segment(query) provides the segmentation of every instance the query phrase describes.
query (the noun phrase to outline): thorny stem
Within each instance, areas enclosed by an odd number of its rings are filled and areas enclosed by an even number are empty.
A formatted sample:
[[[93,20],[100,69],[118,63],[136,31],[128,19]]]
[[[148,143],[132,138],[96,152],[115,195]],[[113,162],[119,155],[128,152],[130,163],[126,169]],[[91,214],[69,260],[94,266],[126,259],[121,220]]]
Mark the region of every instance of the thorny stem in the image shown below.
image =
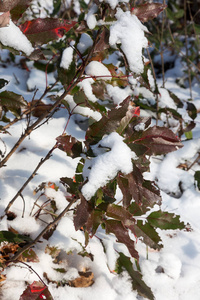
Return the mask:
[[[63,216],[68,212],[70,208],[77,200],[77,198],[73,198],[69,204],[67,206],[58,216],[54,221],[50,222],[36,238],[30,243],[25,246],[11,258],[8,262],[9,263],[14,262],[20,257],[22,253],[30,248],[36,244],[44,234],[60,221]]]
[[[96,38],[90,51],[84,63],[77,76],[77,80],[75,77],[69,86],[67,88],[50,109],[45,112],[44,113],[44,114],[37,119],[33,124],[26,128],[25,132],[23,133],[17,142],[10,151],[7,155],[0,163],[0,168],[4,166],[5,166],[5,164],[9,159],[15,152],[20,145],[25,139],[26,137],[30,135],[30,134],[48,115],[51,112],[56,108],[57,108],[62,101],[70,92],[79,82],[80,81],[85,69],[85,68],[89,61],[92,55],[96,45],[99,39],[101,32],[101,28],[100,28],[97,33]]]

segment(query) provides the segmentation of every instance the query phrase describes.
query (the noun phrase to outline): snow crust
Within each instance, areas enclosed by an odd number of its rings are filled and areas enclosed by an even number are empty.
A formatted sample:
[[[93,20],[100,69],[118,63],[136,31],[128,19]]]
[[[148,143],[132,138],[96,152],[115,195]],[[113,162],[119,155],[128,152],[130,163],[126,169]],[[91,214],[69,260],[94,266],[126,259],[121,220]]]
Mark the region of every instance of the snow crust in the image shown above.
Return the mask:
[[[118,21],[112,25],[110,29],[110,35],[109,42],[112,47],[116,47],[117,44],[121,44],[121,48],[125,54],[127,58],[131,71],[138,73],[142,73],[144,69],[142,57],[142,49],[148,47],[148,41],[145,36],[144,33],[147,29],[139,20],[135,15],[131,15],[131,13],[127,11],[128,12],[124,12],[120,9],[117,9],[116,17]]]
[[[129,147],[123,142],[123,138],[115,132],[114,132],[103,138],[100,142],[93,147],[93,152],[98,156],[88,161],[87,169],[85,169],[83,174],[86,180],[87,177],[88,181],[82,188],[82,193],[87,200],[91,198],[100,187],[104,186],[107,182],[115,177],[119,171],[125,174],[131,173],[132,169],[132,162],[131,160],[133,156],[131,151]],[[107,147],[110,151],[105,152]],[[103,154],[102,152],[102,148],[105,148]],[[91,170],[88,169],[91,168]]]
[[[34,48],[33,48],[31,43],[18,27],[10,20],[10,22],[9,26],[0,28],[0,42],[5,46],[7,46],[23,52],[28,56],[33,52]]]

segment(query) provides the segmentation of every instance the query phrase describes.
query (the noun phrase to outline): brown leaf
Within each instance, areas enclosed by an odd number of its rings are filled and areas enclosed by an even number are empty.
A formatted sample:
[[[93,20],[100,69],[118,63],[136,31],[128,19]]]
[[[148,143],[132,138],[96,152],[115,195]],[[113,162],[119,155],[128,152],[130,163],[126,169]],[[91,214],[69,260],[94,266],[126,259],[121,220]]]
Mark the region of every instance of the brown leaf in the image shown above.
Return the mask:
[[[78,277],[75,279],[68,282],[69,285],[73,287],[87,287],[91,286],[94,282],[93,277],[94,279],[94,274],[90,271],[86,271],[88,272],[79,272],[80,277]]]
[[[120,221],[110,219],[105,221],[106,233],[113,233],[116,237],[117,238],[117,242],[122,243],[127,246],[128,249],[132,257],[136,258],[138,261],[139,257],[137,250],[136,252],[135,246],[135,242],[130,238],[127,230],[122,224]]]
[[[81,202],[78,206],[76,212],[76,214],[74,218],[74,225],[76,230],[78,230],[85,225],[88,219],[89,215],[89,205],[86,199],[81,195]]]
[[[1,15],[0,16],[0,28],[5,27],[7,27],[9,25],[10,21],[10,12],[8,11],[6,12],[5,12]]]
[[[167,6],[168,5],[157,3],[146,3],[132,9],[132,13],[137,16],[140,21],[142,22],[146,22],[149,20],[156,18]]]
[[[5,12],[9,11],[14,8],[17,4],[21,2],[21,0],[2,0],[4,1],[0,1],[0,10],[1,12]]]

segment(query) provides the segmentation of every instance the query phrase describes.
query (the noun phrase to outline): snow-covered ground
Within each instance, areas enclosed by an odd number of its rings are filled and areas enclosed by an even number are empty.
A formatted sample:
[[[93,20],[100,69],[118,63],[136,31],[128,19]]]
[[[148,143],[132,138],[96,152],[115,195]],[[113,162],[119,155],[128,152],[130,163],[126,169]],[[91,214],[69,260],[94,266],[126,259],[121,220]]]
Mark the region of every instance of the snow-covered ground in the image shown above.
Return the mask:
[[[145,174],[145,178],[155,181],[161,190],[162,200],[162,209],[180,215],[182,221],[190,224],[191,230],[170,230],[164,231],[159,229],[159,234],[162,238],[164,247],[158,252],[148,248],[138,239],[136,247],[140,255],[140,265],[144,280],[154,293],[156,300],[200,300],[200,193],[195,184],[194,177],[195,171],[199,170],[199,161],[192,165],[200,151],[200,114],[195,120],[196,126],[193,130],[193,138],[189,140],[182,136],[184,147],[163,157],[151,157],[150,172]],[[120,276],[114,273],[118,250],[129,256],[129,252],[125,246],[116,242],[114,236],[105,234],[103,230],[99,230],[95,236],[90,240],[86,250],[93,255],[93,260],[89,257],[83,257],[76,254],[83,250],[85,238],[82,231],[75,231],[73,223],[73,212],[69,212],[59,223],[55,231],[48,241],[42,239],[34,249],[40,262],[28,263],[42,278],[44,273],[52,280],[47,284],[54,300],[98,300],[102,299],[117,300],[125,300],[144,299],[132,290],[132,285],[129,277],[125,270]],[[7,230],[11,227],[19,233],[29,235],[34,239],[41,231],[45,223],[33,217],[37,210],[34,204],[40,193],[35,194],[34,190],[43,182],[54,182],[59,188],[58,192],[47,186],[44,195],[39,198],[37,203],[41,204],[49,198],[55,199],[59,214],[67,204],[65,188],[60,184],[59,179],[66,176],[73,178],[79,158],[72,159],[57,148],[49,159],[45,162],[23,192],[23,199],[19,196],[10,209],[17,215],[13,220],[2,219],[0,225],[0,231]],[[0,175],[0,215],[2,215],[5,208],[33,171],[39,162],[55,144],[56,138],[63,133],[69,117],[66,109],[60,109],[49,121],[31,133],[1,170]],[[1,91],[8,90],[22,95],[29,102],[34,96],[34,87],[38,88],[36,99],[40,97],[46,88],[46,82],[45,73],[35,69],[32,63],[28,64],[29,71],[21,69],[18,63],[21,57],[17,56],[14,62],[10,60],[8,50],[1,50],[0,77],[10,82]],[[25,266],[19,263],[8,267],[5,271],[6,280],[0,289],[0,299],[7,300],[18,300],[26,287],[26,282],[31,283],[38,280],[37,275]],[[189,88],[182,88],[176,84],[176,78],[182,74],[183,70],[178,57],[174,68],[166,71],[166,88],[173,92],[182,100],[187,100],[191,97]],[[23,120],[8,128],[9,134],[1,134],[0,145],[2,153],[11,149],[26,128],[27,120]],[[65,285],[58,288],[53,281],[72,280],[78,277],[78,271],[84,271],[89,269],[94,275],[94,284],[88,287],[78,288]],[[70,119],[65,132],[83,142],[86,132],[78,126],[74,115]],[[61,262],[55,264],[48,251],[43,251],[49,247],[56,247],[66,252]],[[200,110],[200,86],[194,82],[193,87],[193,102]],[[168,95],[161,89],[160,105],[174,108]],[[48,78],[48,84],[55,82],[54,73],[49,73]],[[184,108],[178,111],[186,118],[190,118]],[[181,163],[192,167],[187,171],[180,167]],[[56,271],[55,268],[63,268],[68,271],[64,274]],[[108,157],[108,165],[113,163],[112,158]],[[107,93],[114,93],[111,86]],[[110,76],[107,69],[106,74],[93,74]],[[158,78],[158,85],[162,86],[162,82]],[[115,95],[116,103],[119,94]],[[24,217],[21,215],[25,207]],[[131,92],[127,89],[123,93]],[[137,65],[141,68],[140,61]],[[109,142],[113,142],[111,136]],[[143,43],[147,43],[144,38]],[[85,89],[89,93],[90,89]],[[145,111],[141,111],[142,116]],[[88,66],[88,75],[90,71]],[[118,196],[120,200],[120,191]]]

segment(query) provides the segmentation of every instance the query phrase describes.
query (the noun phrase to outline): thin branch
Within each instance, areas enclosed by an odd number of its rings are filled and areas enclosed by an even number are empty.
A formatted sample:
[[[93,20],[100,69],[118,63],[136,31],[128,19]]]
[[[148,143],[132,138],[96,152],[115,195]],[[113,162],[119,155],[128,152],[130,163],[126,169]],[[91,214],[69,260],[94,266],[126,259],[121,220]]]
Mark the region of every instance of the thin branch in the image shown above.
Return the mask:
[[[16,199],[23,194],[22,193],[22,192],[28,184],[34,177],[36,174],[38,170],[43,164],[46,161],[51,157],[53,151],[57,148],[57,144],[55,144],[47,154],[44,158],[42,158],[35,169],[30,176],[23,185],[13,198],[9,203],[4,211],[4,215],[0,218],[1,219],[7,214],[10,208],[13,204]]]
[[[73,198],[72,200],[67,206],[58,216],[55,220],[48,224],[38,236],[30,243],[25,246],[12,257],[8,262],[9,263],[14,262],[19,258],[22,253],[30,248],[36,244],[44,234],[60,221],[63,216],[68,212],[70,208],[77,200],[77,198]]]
[[[101,31],[101,27],[97,32],[97,34],[94,42],[86,59],[79,72],[79,74],[77,74],[77,78],[74,78],[67,88],[50,109],[46,111],[43,115],[38,118],[33,124],[26,128],[25,132],[23,133],[17,142],[10,151],[7,155],[0,163],[0,168],[4,166],[9,159],[15,152],[28,135],[29,136],[32,131],[47,117],[49,113],[56,109],[62,101],[71,91],[79,82],[84,72],[85,68],[92,56],[93,52],[100,37]],[[47,90],[46,88],[46,92],[50,90],[52,88],[48,88]]]

